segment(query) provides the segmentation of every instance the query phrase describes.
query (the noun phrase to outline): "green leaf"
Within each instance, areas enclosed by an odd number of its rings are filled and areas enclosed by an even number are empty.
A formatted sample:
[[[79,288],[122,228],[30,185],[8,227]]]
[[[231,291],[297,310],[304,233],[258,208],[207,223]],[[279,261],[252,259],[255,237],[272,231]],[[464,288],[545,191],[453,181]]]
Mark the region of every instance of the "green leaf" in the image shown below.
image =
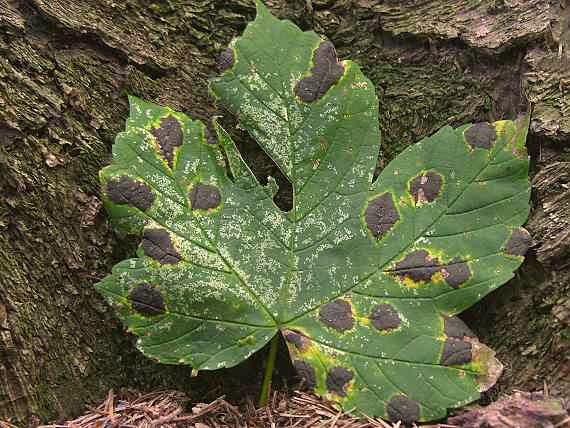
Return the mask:
[[[211,130],[183,114],[133,98],[126,131],[118,135],[113,151],[113,163],[101,172],[105,202],[114,225],[123,232],[143,235],[137,258],[120,262],[98,287],[137,338],[143,353],[164,363],[185,363],[199,371],[234,366],[264,346],[276,333],[285,335],[293,363],[309,388],[325,398],[338,402],[345,410],[407,422],[445,417],[446,410],[478,399],[480,391],[492,385],[500,373],[500,364],[456,315],[511,278],[522,261],[531,237],[521,227],[529,211],[528,158],[524,147],[529,118],[445,128],[407,149],[373,181],[379,147],[378,104],[373,85],[352,61],[338,61],[332,44],[311,32],[302,32],[290,22],[276,20],[259,1],[257,18],[222,56],[223,75],[211,83],[211,93],[239,119],[293,185],[293,209],[282,213],[272,201],[276,186],[261,187],[243,160],[229,136],[216,122]]]

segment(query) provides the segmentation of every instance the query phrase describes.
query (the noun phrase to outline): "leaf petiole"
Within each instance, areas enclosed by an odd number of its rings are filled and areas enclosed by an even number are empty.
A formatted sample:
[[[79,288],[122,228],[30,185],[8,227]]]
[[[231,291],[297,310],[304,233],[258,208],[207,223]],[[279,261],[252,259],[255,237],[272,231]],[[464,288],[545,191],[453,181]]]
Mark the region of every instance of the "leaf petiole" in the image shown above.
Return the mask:
[[[271,387],[273,372],[275,365],[276,358],[278,345],[278,334],[276,334],[271,341],[269,353],[267,359],[264,377],[261,391],[259,401],[259,407],[264,407],[268,404]]]

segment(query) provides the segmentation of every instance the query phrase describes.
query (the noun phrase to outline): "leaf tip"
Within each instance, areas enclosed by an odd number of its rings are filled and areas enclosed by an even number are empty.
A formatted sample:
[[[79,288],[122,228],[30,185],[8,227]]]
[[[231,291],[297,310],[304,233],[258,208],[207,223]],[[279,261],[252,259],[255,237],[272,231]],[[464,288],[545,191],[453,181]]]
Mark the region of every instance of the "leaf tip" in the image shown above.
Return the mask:
[[[141,104],[143,102],[142,99],[136,96],[128,94],[128,100],[130,109],[133,109],[134,106],[137,105]]]
[[[264,4],[262,0],[255,0],[256,9],[257,15],[257,17],[260,17],[268,14],[269,12],[267,8]]]
[[[495,385],[502,374],[504,366],[496,357],[496,352],[473,337],[472,339],[465,339],[472,343],[472,349],[473,363],[476,367],[479,374],[476,379],[476,382],[479,392],[485,392]]]

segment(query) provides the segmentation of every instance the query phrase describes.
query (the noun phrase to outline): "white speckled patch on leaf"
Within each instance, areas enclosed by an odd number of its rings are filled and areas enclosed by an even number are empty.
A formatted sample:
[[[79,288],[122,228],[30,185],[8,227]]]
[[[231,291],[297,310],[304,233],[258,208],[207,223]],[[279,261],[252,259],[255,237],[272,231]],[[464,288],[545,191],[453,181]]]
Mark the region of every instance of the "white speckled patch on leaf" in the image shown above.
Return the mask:
[[[500,366],[489,349],[480,343],[456,315],[511,278],[532,240],[521,227],[529,212],[528,162],[524,146],[529,121],[485,123],[441,130],[406,150],[372,181],[379,145],[378,104],[373,85],[353,62],[338,60],[333,45],[312,32],[302,32],[290,22],[276,20],[259,1],[257,18],[220,58],[221,77],[211,82],[210,91],[238,119],[293,184],[293,209],[285,214],[272,203],[277,184],[259,185],[228,135],[215,121],[211,129],[181,113],[133,98],[126,131],[118,135],[113,150],[113,163],[101,172],[104,200],[115,228],[142,236],[138,257],[120,262],[98,287],[137,338],[143,353],[166,363],[189,364],[197,371],[236,365],[264,346],[276,334],[284,334],[295,367],[308,388],[350,410],[406,423],[444,418],[447,409],[471,402],[498,377]]]

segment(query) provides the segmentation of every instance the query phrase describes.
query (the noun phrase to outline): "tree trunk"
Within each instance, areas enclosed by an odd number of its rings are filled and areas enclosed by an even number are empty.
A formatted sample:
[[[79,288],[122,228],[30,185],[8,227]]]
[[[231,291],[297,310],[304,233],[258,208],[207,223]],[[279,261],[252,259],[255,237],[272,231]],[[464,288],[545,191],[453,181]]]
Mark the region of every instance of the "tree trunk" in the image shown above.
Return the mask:
[[[124,0],[0,0],[0,417],[23,420],[63,418],[78,413],[89,400],[100,399],[109,388],[122,386],[146,388],[167,386],[185,389],[201,381],[191,380],[189,368],[159,366],[141,356],[108,307],[93,289],[93,284],[110,272],[111,265],[134,250],[134,242],[117,242],[109,228],[99,199],[98,170],[109,162],[114,135],[122,129],[127,113],[126,94],[133,94],[206,120],[217,112],[207,94],[207,80],[215,71],[215,57],[232,37],[240,33],[256,11],[251,0]],[[570,264],[568,260],[570,240],[570,15],[570,0],[484,0],[467,2],[455,0],[267,0],[274,13],[330,37],[341,55],[359,62],[375,84],[380,98],[380,121],[384,139],[379,161],[380,168],[408,145],[446,125],[514,117],[528,108],[528,99],[534,108],[529,145],[533,163],[534,207],[529,224],[536,245],[515,280],[471,310],[467,317],[486,343],[496,348],[506,367],[501,387],[541,388],[545,381],[555,393],[570,395]],[[269,160],[242,134],[235,135],[258,176],[279,175]]]

